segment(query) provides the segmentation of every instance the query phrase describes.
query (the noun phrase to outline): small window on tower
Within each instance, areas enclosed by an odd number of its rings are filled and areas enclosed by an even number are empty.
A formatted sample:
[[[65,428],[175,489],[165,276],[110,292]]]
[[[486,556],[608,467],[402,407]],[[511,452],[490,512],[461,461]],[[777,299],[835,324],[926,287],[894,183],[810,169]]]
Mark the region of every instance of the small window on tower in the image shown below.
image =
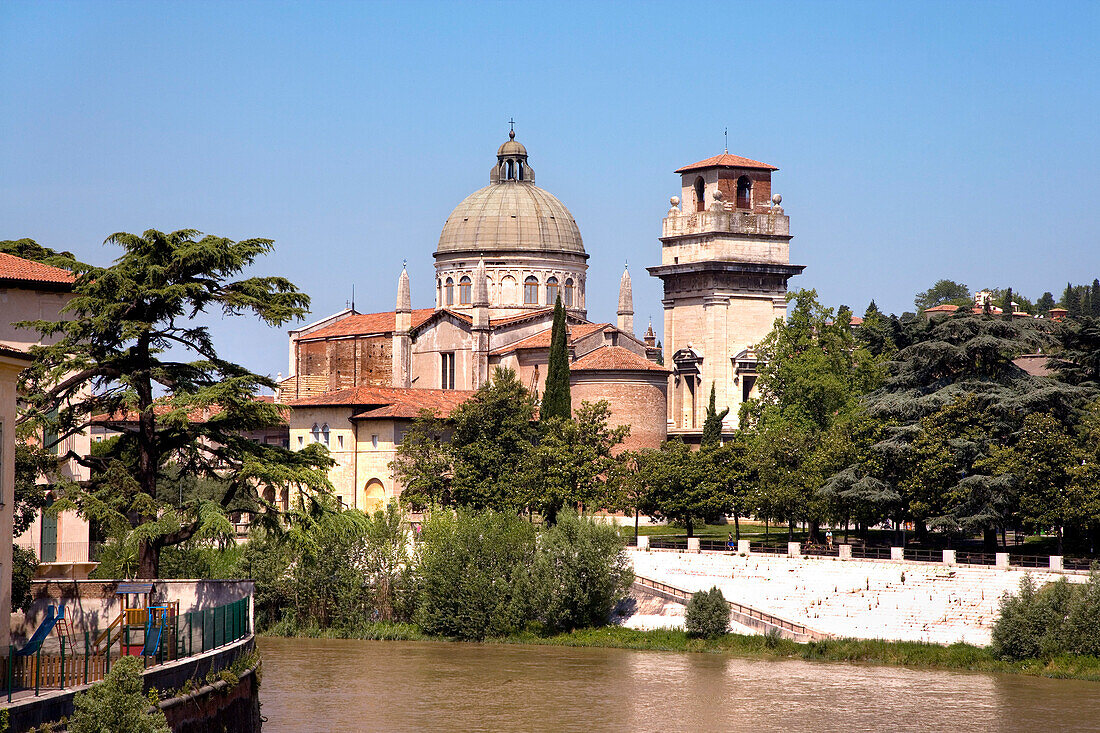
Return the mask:
[[[529,276],[525,279],[524,290],[524,305],[538,305],[539,286],[538,279],[534,276]]]
[[[752,180],[747,176],[742,176],[737,180],[736,208],[751,208],[751,200]]]
[[[322,440],[325,445],[329,445],[330,429],[327,423],[322,426],[321,431]]]
[[[705,210],[705,206],[704,193],[705,191],[703,178],[700,176],[696,178],[694,184],[695,202],[696,206],[695,209],[697,212],[701,212]]]
[[[507,160],[507,180],[514,180],[514,165],[512,160]]]
[[[555,304],[558,296],[558,289],[559,283],[556,277],[551,276],[547,281],[546,288],[546,304],[551,305]]]
[[[565,283],[563,291],[563,305],[568,308],[573,307],[574,297],[574,281],[572,278],[568,278]]]
[[[460,305],[469,305],[471,302],[471,279],[467,276],[463,276],[459,282],[459,301]]]
[[[444,288],[445,302],[447,306],[453,305],[453,294],[454,286],[452,278],[448,277]]]

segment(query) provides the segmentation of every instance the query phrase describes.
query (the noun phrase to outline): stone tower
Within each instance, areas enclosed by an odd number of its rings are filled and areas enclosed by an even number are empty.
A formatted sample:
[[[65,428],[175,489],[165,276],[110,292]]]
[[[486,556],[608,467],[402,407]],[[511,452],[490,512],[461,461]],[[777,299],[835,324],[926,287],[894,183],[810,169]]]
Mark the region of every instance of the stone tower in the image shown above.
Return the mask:
[[[479,260],[474,272],[473,296],[472,300],[473,312],[472,323],[473,351],[471,383],[472,389],[477,389],[488,382],[489,368],[488,362],[490,335],[490,304],[487,283],[487,275],[484,259]]]
[[[682,177],[681,196],[671,197],[672,206],[662,224],[662,263],[647,270],[664,281],[664,354],[673,372],[669,381],[668,430],[670,437],[678,435],[691,442],[700,438],[710,388],[714,384],[718,409],[731,408],[724,425],[727,432],[736,428],[739,404],[755,395],[756,365],[754,346],[770,332],[776,319],[785,318],[787,281],[805,268],[789,261],[789,219],[780,206],[781,197],[771,193],[772,165],[725,153],[676,170]]]
[[[406,388],[410,386],[410,367],[411,343],[412,313],[410,287],[407,270],[404,266],[399,278],[395,314],[395,324],[392,347],[392,375],[391,382],[392,386]]]
[[[620,330],[632,335],[634,334],[633,316],[634,316],[631,280],[627,268],[625,268],[621,278],[617,314],[617,326]]]

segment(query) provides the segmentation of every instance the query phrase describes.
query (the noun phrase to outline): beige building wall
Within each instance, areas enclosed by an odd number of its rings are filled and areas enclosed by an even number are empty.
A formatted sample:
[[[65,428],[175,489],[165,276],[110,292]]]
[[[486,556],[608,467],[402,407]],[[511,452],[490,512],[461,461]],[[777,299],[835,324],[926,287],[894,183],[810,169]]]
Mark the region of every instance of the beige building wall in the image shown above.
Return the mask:
[[[15,327],[15,323],[28,320],[57,320],[63,317],[61,311],[74,297],[72,293],[26,288],[0,288],[0,341],[24,351],[33,345],[55,343],[60,337],[42,338],[37,331]],[[88,523],[74,512],[63,512],[56,519],[56,533],[55,562],[60,564],[87,563],[90,537]],[[16,544],[34,551],[39,557],[43,557],[42,534],[43,522],[41,514],[21,536],[15,539]],[[86,431],[65,438],[54,451],[60,456],[72,451],[85,456],[90,452],[90,433]],[[89,470],[70,461],[62,465],[62,473],[72,480],[86,480],[89,476]],[[42,568],[41,573],[46,574],[58,569]]]
[[[309,407],[299,406],[290,410],[290,448],[297,451],[314,442],[325,444],[323,428],[328,425],[328,441],[326,445],[335,464],[329,471],[329,479],[337,496],[346,507],[372,512],[382,508],[385,502],[400,495],[400,488],[395,481],[389,465],[396,455],[396,449],[403,438],[408,421],[391,419],[371,420],[351,420],[354,410],[348,407],[328,406]],[[313,430],[314,424],[321,430],[316,439]]]
[[[15,465],[15,423],[17,416],[17,397],[16,388],[19,372],[28,365],[25,359],[0,353],[0,537],[6,537],[12,533],[13,524]],[[10,642],[10,615],[13,550],[11,544],[3,540],[0,544],[0,648],[6,649]]]

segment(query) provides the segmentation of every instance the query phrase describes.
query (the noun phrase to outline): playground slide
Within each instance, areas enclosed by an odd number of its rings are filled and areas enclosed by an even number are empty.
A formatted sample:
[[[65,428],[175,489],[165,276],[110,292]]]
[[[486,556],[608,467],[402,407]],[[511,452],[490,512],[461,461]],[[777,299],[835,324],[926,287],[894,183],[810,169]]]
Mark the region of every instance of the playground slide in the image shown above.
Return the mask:
[[[35,654],[59,621],[64,620],[64,608],[60,606],[59,613],[55,613],[55,606],[49,606],[45,617],[40,625],[32,636],[24,646],[23,648],[14,652],[15,656],[29,656]]]
[[[167,609],[150,609],[145,634],[145,641],[141,656],[154,656],[158,653],[164,628],[167,620]]]

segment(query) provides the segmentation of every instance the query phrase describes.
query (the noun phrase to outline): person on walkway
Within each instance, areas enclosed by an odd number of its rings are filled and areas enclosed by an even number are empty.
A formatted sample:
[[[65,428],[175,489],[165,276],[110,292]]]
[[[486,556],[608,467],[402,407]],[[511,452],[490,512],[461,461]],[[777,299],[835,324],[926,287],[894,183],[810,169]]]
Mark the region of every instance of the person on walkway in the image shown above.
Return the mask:
[[[732,532],[728,533],[727,547],[730,551],[735,549],[735,543]]]

